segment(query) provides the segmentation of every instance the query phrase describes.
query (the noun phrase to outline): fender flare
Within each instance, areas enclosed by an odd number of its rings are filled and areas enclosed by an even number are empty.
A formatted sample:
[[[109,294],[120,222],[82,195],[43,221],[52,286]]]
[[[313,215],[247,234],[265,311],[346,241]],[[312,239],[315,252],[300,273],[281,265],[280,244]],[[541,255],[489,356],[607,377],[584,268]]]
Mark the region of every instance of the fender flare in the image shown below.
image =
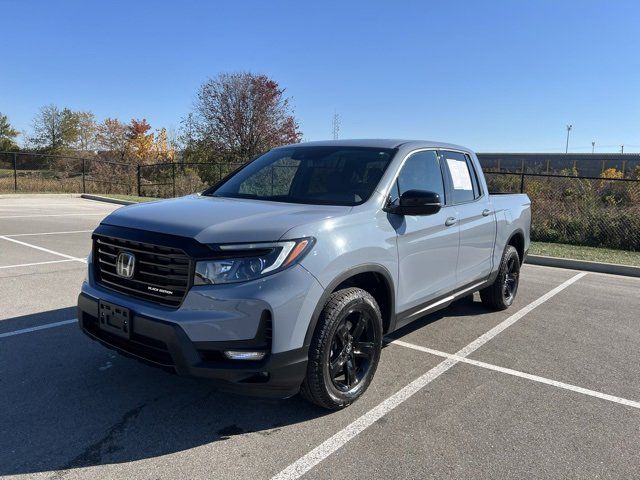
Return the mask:
[[[514,231],[513,231],[506,241],[500,258],[501,259],[505,252],[507,247],[510,243],[514,236],[519,235],[523,236],[523,240],[526,238],[524,232],[521,228],[518,228]],[[495,268],[491,273],[487,281],[489,285],[493,283],[497,277],[498,273],[498,268]],[[525,251],[521,260],[522,265],[526,256],[526,251]]]
[[[522,265],[523,262],[524,264],[524,259],[526,256],[526,251],[524,250],[526,241],[526,238],[524,232],[521,228],[517,228],[516,230],[512,232],[505,243],[505,249],[510,244],[512,239],[517,235],[518,235],[522,236],[523,244],[523,258],[520,259]]]
[[[387,268],[379,264],[360,264],[345,271],[332,280],[325,289],[314,310],[307,329],[304,340],[304,346],[306,347],[310,345],[320,315],[329,297],[334,292],[335,288],[348,279],[356,275],[364,273],[377,273],[383,276],[388,285],[390,294],[389,316],[390,314],[388,333],[394,330],[396,322],[395,305],[395,284],[390,273]]]

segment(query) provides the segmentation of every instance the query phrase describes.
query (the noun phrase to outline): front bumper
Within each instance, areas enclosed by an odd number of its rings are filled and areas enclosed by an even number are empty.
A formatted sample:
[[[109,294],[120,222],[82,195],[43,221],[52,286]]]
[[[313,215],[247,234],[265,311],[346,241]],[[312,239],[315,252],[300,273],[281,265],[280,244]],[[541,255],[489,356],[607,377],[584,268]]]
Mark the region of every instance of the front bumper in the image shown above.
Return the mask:
[[[107,347],[144,362],[182,375],[204,377],[214,380],[224,389],[251,395],[270,396],[284,398],[297,393],[305,375],[309,349],[305,346],[276,353],[271,352],[272,319],[266,314],[261,317],[255,336],[251,339],[223,341],[192,341],[180,324],[146,316],[132,309],[132,323],[130,339],[124,338],[100,329],[98,322],[98,299],[84,292],[78,297],[78,319],[80,327],[85,334]],[[252,349],[266,349],[268,353],[264,359],[259,361],[228,360],[221,352],[228,349]]]

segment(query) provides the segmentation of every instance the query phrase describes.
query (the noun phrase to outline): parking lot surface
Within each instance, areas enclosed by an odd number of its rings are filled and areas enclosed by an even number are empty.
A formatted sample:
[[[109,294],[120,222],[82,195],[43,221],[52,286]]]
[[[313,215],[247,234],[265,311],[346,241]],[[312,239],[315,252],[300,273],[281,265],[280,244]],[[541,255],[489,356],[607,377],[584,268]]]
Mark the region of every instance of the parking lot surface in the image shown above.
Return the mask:
[[[266,400],[221,393],[205,380],[179,377],[120,356],[83,336],[75,323],[75,303],[85,272],[91,232],[103,217],[120,206],[65,196],[0,197],[0,476],[28,478],[300,478],[635,478],[640,468],[640,348],[640,279],[524,265],[517,300],[508,311],[492,312],[467,299],[417,321],[390,336],[373,383],[362,400],[340,412],[328,413],[296,397],[285,400]]]

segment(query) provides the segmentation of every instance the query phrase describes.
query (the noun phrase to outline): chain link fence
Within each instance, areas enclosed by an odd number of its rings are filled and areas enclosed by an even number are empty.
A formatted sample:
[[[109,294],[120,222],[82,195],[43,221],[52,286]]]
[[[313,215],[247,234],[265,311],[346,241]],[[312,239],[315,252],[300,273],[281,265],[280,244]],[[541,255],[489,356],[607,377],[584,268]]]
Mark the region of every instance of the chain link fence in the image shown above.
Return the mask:
[[[127,163],[98,158],[86,158],[71,156],[57,156],[19,152],[12,152],[6,153],[0,152],[0,192],[79,193],[90,193],[123,194],[129,195],[136,194],[136,166]]]
[[[236,162],[214,163],[186,163],[182,162],[139,165],[103,158],[87,158],[59,155],[50,155],[20,152],[0,152],[0,193],[38,192],[43,193],[92,193],[134,195],[159,198],[166,198],[185,195],[200,191],[216,183],[243,164]]]
[[[178,162],[147,165],[140,165],[139,170],[139,196],[164,198],[180,196],[203,191],[208,187],[217,183],[230,173],[244,165],[244,163],[233,162],[223,163],[189,163]]]
[[[484,172],[491,193],[527,193],[532,200],[532,224],[531,239],[537,241],[582,245],[636,251],[640,250],[640,180],[628,179],[498,172]]]
[[[536,173],[520,164],[520,171],[495,171],[481,159],[490,191],[496,193],[527,193],[532,201],[532,240],[539,241],[612,248],[636,251],[640,251],[640,178],[620,178],[619,170],[604,169],[599,176],[577,176],[575,166],[555,163],[555,167],[562,167],[558,174]],[[85,158],[70,156],[56,156],[18,152],[0,153],[0,193],[20,192],[89,193],[134,195],[158,198],[166,198],[185,195],[204,190],[244,164],[236,161],[212,163],[181,162],[138,165],[105,158]],[[272,183],[280,177],[271,172],[270,177]],[[626,168],[627,177],[630,170]]]

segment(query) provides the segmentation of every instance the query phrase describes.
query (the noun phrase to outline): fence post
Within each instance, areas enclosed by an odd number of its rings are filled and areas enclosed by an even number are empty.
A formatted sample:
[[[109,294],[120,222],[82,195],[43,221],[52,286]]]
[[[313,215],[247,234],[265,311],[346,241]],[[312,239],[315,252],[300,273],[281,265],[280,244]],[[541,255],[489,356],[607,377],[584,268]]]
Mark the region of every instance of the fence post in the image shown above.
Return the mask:
[[[176,195],[176,165],[174,161],[172,164],[172,168],[173,186],[173,196],[175,199]]]
[[[142,196],[141,191],[141,166],[139,165],[137,165],[137,194],[140,198]]]
[[[14,180],[14,192],[18,193],[17,192],[17,152],[14,152],[13,155],[13,160]]]
[[[82,189],[83,193],[86,193],[85,177],[86,169],[86,161],[83,157],[82,162]]]
[[[524,183],[525,175],[523,171],[521,174],[520,191],[520,193],[524,193]]]

